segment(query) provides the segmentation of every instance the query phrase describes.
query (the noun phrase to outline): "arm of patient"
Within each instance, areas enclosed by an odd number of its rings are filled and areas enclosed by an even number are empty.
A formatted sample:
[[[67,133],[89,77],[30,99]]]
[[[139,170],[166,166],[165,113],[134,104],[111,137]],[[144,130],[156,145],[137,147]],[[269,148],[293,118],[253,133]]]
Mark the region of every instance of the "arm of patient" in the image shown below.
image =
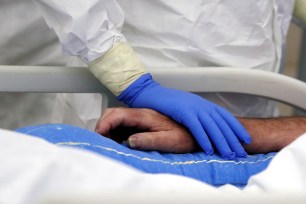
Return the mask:
[[[182,153],[192,152],[198,149],[198,146],[194,139],[188,130],[165,116],[155,111],[148,109],[114,108],[110,108],[103,113],[98,122],[96,128],[96,132],[119,142],[127,139],[128,145],[132,148],[142,150],[155,150],[163,152]],[[252,142],[248,145],[243,145],[248,153],[265,153],[274,151],[278,151],[289,144],[299,136],[306,132],[306,118],[300,117],[287,117],[285,118],[271,118],[267,119],[245,118],[239,118],[239,121],[243,124],[246,129],[252,136]]]
[[[239,118],[239,120],[245,127],[252,137],[252,143],[244,146],[248,153],[265,153],[274,151],[278,151],[288,145],[301,135],[306,132],[306,117],[278,117],[276,118]]]

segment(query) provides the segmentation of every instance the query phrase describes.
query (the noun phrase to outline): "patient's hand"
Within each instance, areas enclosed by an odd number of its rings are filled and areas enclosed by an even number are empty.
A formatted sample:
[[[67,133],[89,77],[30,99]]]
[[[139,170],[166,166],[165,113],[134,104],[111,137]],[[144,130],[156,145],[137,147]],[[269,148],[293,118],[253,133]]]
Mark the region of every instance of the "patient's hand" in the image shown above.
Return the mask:
[[[103,114],[98,121],[95,132],[119,142],[121,142],[127,139],[127,142],[130,147],[134,149],[145,150],[154,150],[163,152],[182,153],[193,152],[199,148],[196,142],[187,129],[165,116],[153,110],[147,109],[114,108],[108,108]]]
[[[144,150],[155,150],[164,152],[181,153],[193,152],[199,148],[197,144],[187,129],[186,129],[169,118],[153,110],[147,109],[117,108],[112,108],[106,110],[99,120],[96,127],[96,132],[97,132],[116,141],[120,142],[127,140],[130,147],[135,149]],[[306,118],[298,117],[291,117],[287,118],[272,118],[266,119],[238,118],[252,137],[252,142],[248,145],[244,145],[244,147],[248,153],[265,153],[273,151],[278,151],[285,147],[305,132],[306,132]]]

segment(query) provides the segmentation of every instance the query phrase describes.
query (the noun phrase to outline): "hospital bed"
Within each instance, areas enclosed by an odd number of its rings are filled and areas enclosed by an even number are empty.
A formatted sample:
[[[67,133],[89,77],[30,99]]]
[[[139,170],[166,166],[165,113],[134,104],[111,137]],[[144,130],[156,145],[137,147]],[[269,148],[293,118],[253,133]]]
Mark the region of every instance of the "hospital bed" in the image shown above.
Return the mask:
[[[259,96],[282,102],[300,109],[306,111],[306,84],[298,80],[280,74],[270,73],[265,71],[230,68],[202,68],[175,69],[153,68],[148,70],[158,82],[165,86],[192,92],[196,93],[211,92],[218,92],[241,93]],[[58,67],[52,66],[48,67],[34,66],[0,66],[0,92],[33,92],[62,93],[100,93],[107,97],[107,101],[104,100],[102,109],[109,107],[119,106],[123,105],[116,101],[115,97],[91,74],[87,68],[81,67]],[[122,203],[128,201],[135,203],[152,203],[164,202],[187,203],[191,198],[194,203],[203,203],[203,197],[195,195],[186,197],[186,194],[176,195],[176,198],[170,197],[166,194],[159,194],[155,197],[151,195],[148,202],[148,195],[126,194],[120,191],[121,195],[119,198],[115,193],[106,194],[102,201],[98,198],[84,197],[80,200],[73,200],[75,204],[90,201],[98,203],[104,201],[109,201],[113,203]],[[220,197],[216,201],[216,203],[222,203],[225,201],[239,203],[252,201],[254,203],[279,203],[287,198],[286,196],[272,195],[270,196],[266,195],[255,195],[251,198],[246,196],[241,195],[237,197],[226,196]],[[302,195],[298,194],[290,198],[297,203],[306,198]],[[208,195],[206,202],[210,201]],[[219,197],[214,194],[215,198]],[[251,199],[256,197],[256,200]]]

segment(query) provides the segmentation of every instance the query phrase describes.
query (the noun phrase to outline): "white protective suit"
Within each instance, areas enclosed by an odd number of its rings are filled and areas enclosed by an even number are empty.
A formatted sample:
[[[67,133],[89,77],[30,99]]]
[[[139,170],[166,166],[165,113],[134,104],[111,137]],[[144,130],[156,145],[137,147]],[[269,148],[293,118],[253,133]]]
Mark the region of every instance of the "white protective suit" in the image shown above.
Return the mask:
[[[117,0],[89,0],[85,1],[79,0],[73,1],[35,0],[42,12],[49,26],[55,30],[62,44],[64,52],[80,57],[85,62],[91,62],[106,52],[118,41],[128,41],[133,47],[146,67],[202,67],[217,66],[236,67],[265,70],[275,72],[280,72],[286,35],[290,21],[294,0],[275,0],[271,1],[261,0],[242,1],[238,0],[226,0],[220,1],[198,0],[189,1],[185,0],[135,0],[131,1]],[[97,95],[61,94],[57,98],[53,112],[51,122],[62,123],[68,123],[92,129],[99,115],[101,96]],[[274,115],[273,102],[253,97],[248,97],[235,94],[207,94],[206,98],[223,106],[236,115],[245,116],[270,116]],[[85,66],[75,62],[68,65],[73,66]],[[45,41],[36,39],[33,43]],[[68,30],[64,29],[68,25]]]

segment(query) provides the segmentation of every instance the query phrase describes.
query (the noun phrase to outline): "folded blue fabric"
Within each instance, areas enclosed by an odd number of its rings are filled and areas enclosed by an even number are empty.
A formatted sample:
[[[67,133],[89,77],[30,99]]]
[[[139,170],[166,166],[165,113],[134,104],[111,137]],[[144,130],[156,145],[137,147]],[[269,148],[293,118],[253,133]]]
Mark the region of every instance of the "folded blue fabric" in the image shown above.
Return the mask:
[[[203,152],[199,152],[186,154],[179,154],[161,153],[154,151],[140,151],[131,149],[125,146],[91,131],[74,126],[59,124],[53,124],[49,125],[43,125],[24,127],[15,131],[41,138],[57,145],[71,146],[92,151],[105,156],[125,163],[133,167],[148,173],[166,173],[182,175],[196,179],[215,186],[220,186],[226,184],[230,184],[242,187],[246,185],[251,176],[260,172],[266,168],[276,153],[249,155],[244,158],[237,158],[233,160],[226,160],[217,155],[207,155]]]

